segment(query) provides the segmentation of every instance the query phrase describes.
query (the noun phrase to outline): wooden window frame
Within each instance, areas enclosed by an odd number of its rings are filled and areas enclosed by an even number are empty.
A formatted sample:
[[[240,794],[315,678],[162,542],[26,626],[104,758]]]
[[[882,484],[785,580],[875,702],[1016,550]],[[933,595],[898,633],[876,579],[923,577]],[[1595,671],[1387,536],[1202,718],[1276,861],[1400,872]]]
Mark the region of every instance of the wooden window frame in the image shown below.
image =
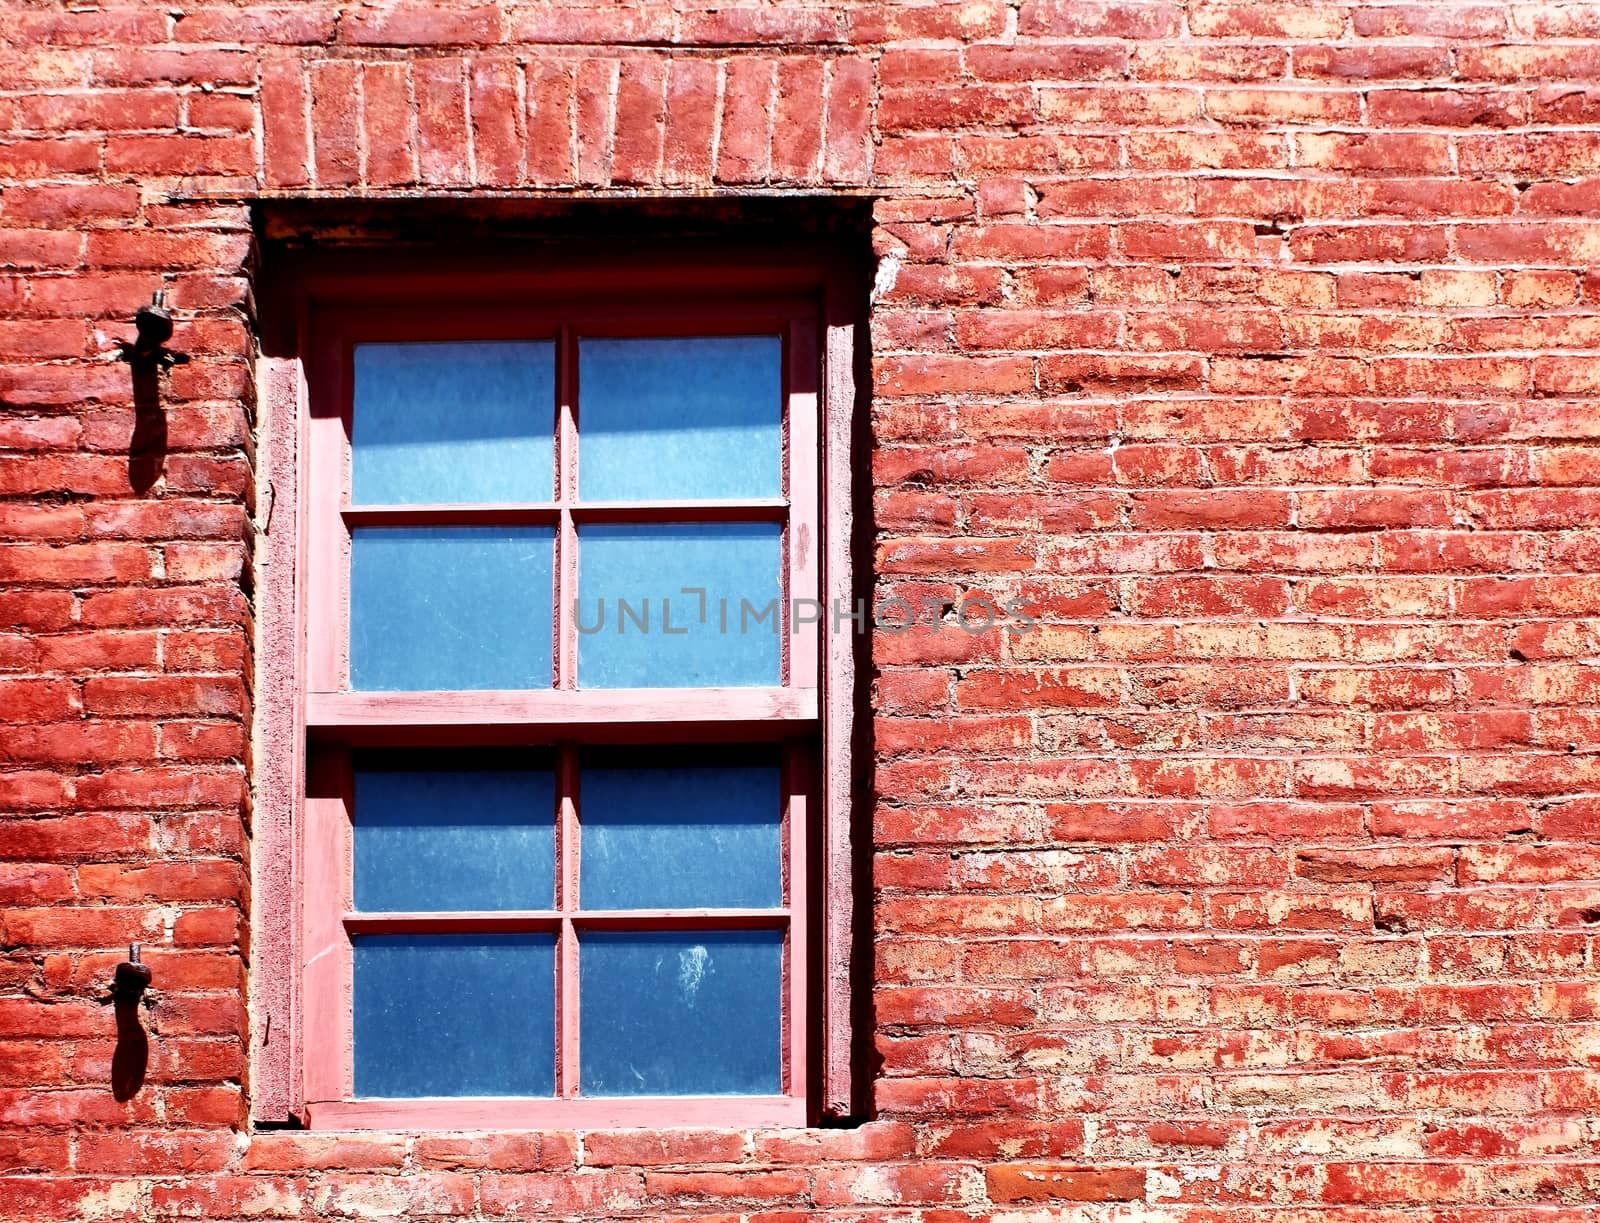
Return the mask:
[[[292,270],[292,343],[260,364],[269,500],[263,520],[258,797],[252,1076],[255,1118],[325,1128],[707,1126],[803,1125],[854,1111],[851,952],[853,920],[849,751],[855,679],[851,634],[787,621],[794,599],[816,598],[826,610],[852,602],[849,488],[855,316],[840,270],[817,258],[726,257],[646,262],[587,256],[517,268],[495,259],[389,270],[373,256],[304,262]],[[773,927],[787,923],[782,1096],[590,1098],[576,1095],[576,935],[581,928]],[[786,519],[782,680],[775,688],[577,689],[573,622],[576,529],[583,521],[772,521]],[[577,751],[588,744],[737,742],[781,743],[784,784],[785,905],[781,910],[594,913],[576,907]],[[437,693],[345,691],[349,527],[398,523],[548,523],[556,528],[553,686],[535,691]],[[352,1093],[350,933],[371,930],[554,930],[558,936],[557,1079],[555,1098],[353,1099]],[[736,502],[581,503],[577,499],[577,336],[763,334],[784,335],[784,499]],[[426,746],[543,745],[558,754],[558,872],[556,908],[532,913],[356,914],[351,903],[351,754],[359,748]],[[352,506],[348,500],[351,352],[360,341],[553,338],[557,345],[555,496],[547,503],[490,506]]]

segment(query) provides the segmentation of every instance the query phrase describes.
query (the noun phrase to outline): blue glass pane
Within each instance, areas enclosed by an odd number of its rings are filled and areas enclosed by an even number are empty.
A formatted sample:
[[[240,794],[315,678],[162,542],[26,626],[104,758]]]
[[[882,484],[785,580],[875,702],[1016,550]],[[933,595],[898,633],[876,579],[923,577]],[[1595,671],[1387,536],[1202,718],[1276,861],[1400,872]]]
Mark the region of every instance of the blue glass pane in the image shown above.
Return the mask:
[[[359,756],[354,773],[354,897],[356,909],[370,912],[521,909],[547,909],[554,905],[554,772],[549,767],[427,767],[412,754],[411,767],[396,767],[396,756],[368,764]]]
[[[362,344],[355,347],[352,428],[352,499],[359,504],[479,502],[549,500],[553,490],[554,344],[545,342]]]
[[[775,1094],[781,1090],[780,1051],[781,1032],[780,999],[783,934],[779,931],[591,932],[580,937],[580,1035],[581,1091],[595,1096]]]
[[[781,635],[780,526],[773,523],[694,524],[590,526],[579,529],[577,626],[579,630],[578,675],[580,687],[760,686],[780,683]]]
[[[781,495],[782,341],[776,336],[651,339],[583,339],[579,346],[579,481],[581,498],[597,500],[774,497]]]
[[[776,907],[782,904],[780,824],[782,800],[777,762],[729,767],[612,767],[603,756],[586,758],[580,781],[581,859],[580,897],[587,909],[715,907]]]
[[[350,665],[352,689],[364,690],[523,689],[549,686],[552,673],[552,576],[554,531],[550,527],[459,527],[358,528],[352,532],[350,615]]]
[[[357,1096],[380,1097],[552,1095],[554,1083],[554,937],[548,934],[359,935],[353,938],[354,1089]]]

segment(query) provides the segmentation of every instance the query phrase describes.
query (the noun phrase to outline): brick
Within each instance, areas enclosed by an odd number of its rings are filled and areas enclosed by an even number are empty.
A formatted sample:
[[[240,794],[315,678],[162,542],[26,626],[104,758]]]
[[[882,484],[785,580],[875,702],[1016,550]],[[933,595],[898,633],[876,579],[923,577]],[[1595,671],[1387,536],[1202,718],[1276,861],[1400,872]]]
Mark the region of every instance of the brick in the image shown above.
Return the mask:
[[[506,15],[509,24],[509,41],[521,43],[572,44],[646,44],[668,42],[673,36],[675,14],[659,10],[614,7],[598,8],[586,5],[554,3],[510,10]]]
[[[1506,32],[1506,13],[1497,6],[1485,4],[1462,4],[1445,11],[1422,5],[1398,5],[1391,8],[1359,7],[1351,12],[1352,27],[1359,36],[1396,38],[1419,37],[1493,39]]]
[[[124,185],[58,185],[9,188],[5,197],[5,214],[14,222],[76,226],[110,219],[132,219],[139,211],[138,190]]]
[[[101,907],[89,908],[53,907],[9,910],[3,919],[7,942],[30,946],[97,948],[115,948],[136,940],[151,940],[159,935],[159,919],[146,909]],[[35,1005],[34,1019],[19,1018],[9,1030],[17,1034],[62,1035],[88,1035],[103,1030],[99,1023],[87,1024],[88,1011],[78,1020],[70,1009]]]
[[[198,9],[188,12],[175,31],[181,41],[257,43],[291,45],[302,44],[313,45],[329,42],[337,24],[335,13],[285,6],[264,5],[239,8],[220,8]]]
[[[614,60],[586,59],[579,62],[573,87],[574,103],[572,125],[568,136],[576,150],[576,182],[604,186],[610,181],[612,144],[615,129],[614,90],[618,69]]]
[[[164,24],[157,14],[141,12],[135,9],[87,10],[86,11],[19,13],[11,32],[18,45],[33,43],[54,46],[91,46],[164,41]]]
[[[1321,170],[1338,171],[1358,171],[1385,174],[1447,173],[1451,170],[1449,143],[1445,136],[1423,133],[1401,132],[1372,132],[1354,134],[1332,133],[1298,133],[1293,137],[1299,163]]]
[[[0,267],[12,269],[62,269],[76,267],[86,244],[83,237],[74,233],[49,231],[38,229],[16,229],[0,234]]]
[[[480,57],[470,62],[468,87],[476,182],[488,186],[505,187],[521,182],[521,145],[517,124],[519,107],[516,64],[508,59]]]
[[[680,57],[669,60],[667,93],[663,135],[662,178],[668,184],[696,184],[711,180],[713,140],[718,116],[718,86],[720,70],[717,64],[694,58]]]
[[[652,184],[659,181],[666,110],[667,66],[656,59],[628,59],[621,63],[618,80],[616,137],[613,152],[613,180],[625,184]]]
[[[76,1169],[86,1172],[136,1174],[157,1163],[183,1174],[219,1172],[231,1163],[236,1149],[231,1136],[203,1131],[181,1131],[139,1131],[123,1134],[89,1135],[80,1142],[74,1164]]]
[[[826,88],[826,130],[823,173],[825,181],[836,183],[859,183],[866,181],[871,159],[870,120],[870,95],[873,85],[873,73],[869,64],[855,57],[830,62]]]
[[[243,687],[235,676],[206,677],[90,678],[83,686],[85,707],[92,712],[102,714],[183,714],[205,713],[223,715],[243,713]]]
[[[1525,123],[1527,116],[1527,103],[1525,94],[1506,91],[1409,90],[1374,90],[1368,96],[1369,113],[1383,125],[1414,126],[1512,127]]]
[[[725,71],[720,144],[716,170],[716,180],[726,183],[764,182],[770,170],[771,120],[776,80],[774,62],[763,59],[739,59],[729,63]]]
[[[841,42],[842,26],[839,16],[825,9],[799,6],[786,10],[750,5],[731,5],[725,8],[702,11],[688,10],[678,36],[686,42],[728,45],[790,45]]]
[[[177,127],[181,99],[176,91],[165,89],[124,90],[120,89],[101,89],[86,93],[48,93],[17,99],[10,117],[17,131],[32,130],[47,134],[70,130],[125,132]]]
[[[413,125],[413,110],[409,92],[411,85],[410,75],[405,65],[388,63],[369,63],[362,66],[362,145],[365,153],[364,176],[367,183],[377,186],[391,186],[408,184],[417,181],[416,151],[418,144]]]
[[[24,907],[52,902],[58,903],[70,900],[72,896],[71,876],[63,866],[24,863],[0,865],[0,898],[9,906]]]
[[[104,154],[104,166],[108,173],[122,173],[135,171],[164,176],[197,176],[242,177],[253,174],[256,164],[253,141],[248,136],[128,136],[107,138]]]
[[[239,133],[250,132],[257,112],[250,98],[232,94],[214,93],[190,97],[188,101],[188,118],[191,125],[197,127]]]
[[[462,45],[474,46],[499,41],[501,14],[496,7],[488,5],[451,6],[442,8],[404,0],[400,3],[361,9],[345,15],[338,27],[339,40],[362,45],[435,46]]]
[[[471,181],[468,145],[468,103],[465,64],[461,59],[451,57],[419,61],[412,68],[416,101],[418,163],[422,182],[438,186],[461,186]]]
[[[203,624],[222,625],[242,622],[243,608],[239,594],[222,588],[209,588],[201,586],[123,591],[110,590],[88,596],[83,600],[82,623],[97,627],[132,627],[174,624]]]
[[[122,86],[165,85],[178,80],[195,85],[246,85],[254,83],[256,67],[254,55],[242,50],[181,48],[170,50],[156,50],[145,47],[126,46],[121,48],[97,50],[92,57],[92,83]]]
[[[572,1135],[555,1133],[517,1134],[432,1135],[419,1137],[415,1145],[415,1159],[424,1167],[505,1170],[557,1170],[574,1168],[577,1160],[576,1140]]]
[[[1087,1166],[996,1164],[985,1171],[989,1197],[998,1202],[1058,1201],[1141,1201],[1145,1194],[1145,1177],[1142,1170],[1134,1168],[1110,1168]]]
[[[740,1162],[744,1144],[738,1135],[730,1132],[680,1130],[670,1132],[648,1131],[622,1131],[592,1136],[585,1141],[584,1162],[590,1166],[632,1165],[649,1166]]]
[[[531,1174],[486,1176],[479,1183],[480,1208],[487,1215],[516,1217],[531,1208],[553,1207],[562,1211],[583,1213],[634,1208],[643,1201],[644,1188],[643,1179],[637,1172],[595,1172],[572,1175]]]
[[[1004,5],[994,0],[977,0],[958,9],[934,3],[922,3],[913,0],[909,3],[867,7],[853,14],[847,31],[850,41],[857,43],[950,38],[967,39],[990,37],[1000,33],[1004,27]]]
[[[102,270],[156,268],[169,271],[175,268],[233,268],[241,264],[248,247],[248,238],[241,236],[131,230],[94,232],[88,235],[85,247],[87,257]]]
[[[772,171],[775,178],[797,183],[815,183],[820,179],[824,137],[826,64],[820,60],[780,60],[777,67],[777,104],[773,122]]]
[[[0,142],[0,174],[10,178],[43,178],[64,174],[85,173],[98,170],[102,150],[96,141],[78,138],[60,139],[29,139]]]
[[[1083,6],[1074,4],[1067,0],[1027,0],[1020,15],[1019,26],[1024,34],[1074,38],[1105,37],[1141,40],[1175,36],[1178,31],[1178,6],[1166,3],[1124,3]]]
[[[888,396],[974,393],[987,394],[1023,391],[1031,386],[1033,374],[1031,361],[1014,358],[905,357],[880,359],[875,380],[879,392]]]
[[[1449,53],[1444,47],[1421,44],[1381,44],[1347,46],[1323,44],[1298,46],[1293,49],[1295,76],[1347,80],[1429,79],[1449,75]]]
[[[1028,90],[1014,87],[992,86],[982,90],[969,87],[926,87],[894,89],[883,92],[877,112],[880,126],[886,131],[929,130],[953,126],[963,128],[1005,127],[1023,124],[1033,118],[1033,100]]]
[[[994,351],[1042,350],[1063,347],[1102,347],[1112,344],[1121,327],[1121,316],[1109,313],[1022,311],[965,312],[957,318],[954,328],[955,341],[963,348]]]

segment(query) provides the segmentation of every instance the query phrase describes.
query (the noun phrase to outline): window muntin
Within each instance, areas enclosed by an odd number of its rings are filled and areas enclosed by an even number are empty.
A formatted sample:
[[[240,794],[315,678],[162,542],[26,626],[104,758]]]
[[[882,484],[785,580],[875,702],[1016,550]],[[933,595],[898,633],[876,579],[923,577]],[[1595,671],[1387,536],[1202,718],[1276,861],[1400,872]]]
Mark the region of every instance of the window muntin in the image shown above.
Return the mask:
[[[809,313],[662,311],[618,325],[615,311],[481,322],[446,339],[418,339],[407,317],[341,319],[326,349],[334,409],[313,403],[309,726],[318,745],[308,827],[307,888],[338,898],[307,921],[307,1013],[335,1014],[347,998],[346,1033],[306,1068],[313,1117],[331,1122],[459,1116],[444,1106],[462,1096],[493,1123],[668,1122],[700,1116],[780,1123],[806,1119],[806,863],[818,680],[816,625],[792,620],[792,602],[816,598],[817,501],[816,350]],[[481,1013],[496,1016],[492,1048],[522,1011],[521,1039],[537,1047],[493,1081],[468,1053],[405,1070],[375,1051],[453,1044],[439,1029],[476,1033],[480,1012],[456,1003],[476,989],[499,992]],[[516,815],[480,810],[508,770],[458,744],[543,744],[555,808],[542,823],[536,784],[511,785]],[[425,355],[468,361],[470,385],[488,406],[463,414],[463,441],[449,431],[454,415],[430,407],[409,427],[395,405],[456,385],[417,368]],[[526,402],[537,421],[545,387],[553,394],[552,500],[523,500],[544,478],[492,460],[475,439],[489,434],[535,466],[544,461],[533,430],[505,405]],[[392,967],[451,992],[427,1020],[399,1010],[375,984]],[[445,864],[450,856],[498,859],[520,851],[550,864],[522,875]],[[506,986],[511,964],[542,966],[549,953],[551,987]],[[628,856],[653,855],[670,887],[650,888]],[[408,783],[442,802],[409,814],[396,794]],[[361,745],[404,744],[441,750],[382,759]],[[713,395],[688,394],[695,365],[714,374]],[[362,372],[376,370],[383,394],[364,392]],[[594,786],[593,828],[584,825],[586,787]],[[405,454],[445,474],[409,473]],[[360,413],[374,402],[382,422],[366,428]],[[648,599],[651,632],[633,632]],[[677,742],[664,756],[637,745]],[[592,632],[602,596],[609,622]],[[382,462],[362,457],[367,438]]]

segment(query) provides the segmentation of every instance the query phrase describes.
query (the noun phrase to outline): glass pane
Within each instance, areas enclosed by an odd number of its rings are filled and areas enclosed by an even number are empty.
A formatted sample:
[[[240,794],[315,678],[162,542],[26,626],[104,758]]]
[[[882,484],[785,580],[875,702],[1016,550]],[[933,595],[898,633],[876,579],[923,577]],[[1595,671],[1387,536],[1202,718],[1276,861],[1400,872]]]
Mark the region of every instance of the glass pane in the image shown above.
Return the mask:
[[[551,767],[515,767],[511,760],[483,761],[484,767],[429,767],[412,752],[408,758],[357,756],[354,774],[354,894],[356,909],[372,912],[406,911],[546,909],[554,905],[554,773]]]
[[[760,686],[780,683],[781,581],[780,526],[772,523],[587,526],[579,531],[578,676],[580,687]]]
[[[355,347],[352,428],[352,500],[358,504],[544,501],[553,495],[554,343],[540,342],[362,344]]]
[[[590,932],[580,937],[580,1035],[581,1091],[595,1096],[773,1094],[780,1092],[781,986],[782,933],[778,931],[697,931],[693,932]]]
[[[624,764],[614,753],[586,757],[580,780],[581,862],[580,897],[588,909],[732,907],[779,907],[782,903],[780,823],[782,797],[775,753],[769,763],[738,766],[642,767]]]
[[[350,669],[353,690],[521,689],[549,686],[552,673],[552,578],[554,530],[550,527],[459,527],[358,528],[352,532],[350,616]]]
[[[767,497],[781,496],[782,343],[777,335],[715,338],[585,339],[579,343],[579,486],[583,499],[611,500]]]
[[[353,937],[354,1085],[356,1096],[379,1097],[552,1095],[554,1084],[554,936],[549,934],[403,934]]]

